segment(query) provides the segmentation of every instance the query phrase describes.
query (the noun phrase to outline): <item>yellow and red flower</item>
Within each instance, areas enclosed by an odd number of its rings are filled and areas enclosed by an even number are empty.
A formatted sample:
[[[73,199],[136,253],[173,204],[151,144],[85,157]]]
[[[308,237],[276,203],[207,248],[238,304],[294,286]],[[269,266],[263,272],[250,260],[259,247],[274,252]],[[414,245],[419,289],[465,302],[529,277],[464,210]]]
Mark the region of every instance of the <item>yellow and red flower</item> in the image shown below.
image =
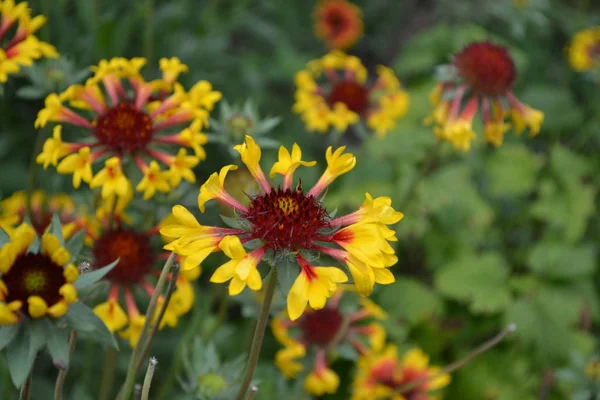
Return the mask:
[[[477,136],[472,128],[472,121],[480,108],[484,127],[484,137],[486,141],[497,147],[503,143],[504,135],[512,126],[514,133],[518,135],[528,128],[532,137],[539,133],[544,117],[543,113],[524,104],[515,97],[512,91],[516,76],[516,67],[506,48],[487,42],[474,42],[468,45],[454,57],[452,64],[442,68],[444,75],[432,93],[431,101],[435,108],[431,115],[426,119],[426,123],[434,125],[434,132],[439,139],[452,143],[455,148],[465,151],[470,151],[471,143]],[[512,119],[512,125],[506,119],[510,115]]]
[[[600,26],[596,26],[581,31],[575,34],[568,49],[568,56],[571,67],[578,72],[582,72],[600,69]]]
[[[362,36],[363,30],[363,23],[361,17],[361,11],[357,6],[345,0],[320,0],[316,6],[314,11],[315,27],[315,34],[320,38],[324,40],[328,48],[333,49],[345,50],[355,44],[358,39]]]
[[[38,235],[42,235],[49,226],[53,215],[57,215],[62,225],[64,238],[68,238],[77,231],[83,228],[78,218],[78,211],[76,205],[68,194],[62,193],[53,195],[49,195],[40,189],[32,193],[30,201],[31,208],[30,223]],[[20,191],[0,201],[0,227],[9,233],[19,225],[23,223],[27,209],[27,195],[24,191]]]
[[[119,332],[121,336],[129,340],[131,347],[135,346],[146,317],[138,308],[134,292],[139,290],[150,297],[154,294],[153,280],[160,275],[160,269],[155,267],[166,260],[170,253],[156,251],[161,242],[158,225],[145,230],[135,228],[125,221],[124,203],[114,207],[114,222],[110,225],[108,208],[113,208],[112,203],[98,210],[97,216],[88,220],[86,226],[86,242],[91,248],[92,260],[90,266],[94,269],[109,264],[119,259],[118,264],[104,277],[110,284],[107,300],[96,306],[93,311],[100,317],[111,332]],[[178,323],[178,318],[190,311],[194,300],[194,291],[191,282],[200,276],[201,268],[197,267],[180,273],[177,278],[176,287],[161,324],[160,328],[166,325],[173,327]],[[158,302],[164,301],[161,296]]]
[[[411,349],[399,360],[396,347],[389,344],[383,352],[374,352],[362,358],[358,363],[358,367],[353,386],[352,400],[382,400],[386,399],[397,400],[433,400],[439,398],[434,392],[448,385],[451,377],[447,374],[440,374],[440,368],[429,366],[429,357],[419,349],[415,348]],[[401,394],[397,389],[412,383],[423,382]]]
[[[287,296],[287,308],[290,319],[297,320],[309,304],[314,309],[324,308],[327,298],[334,295],[338,285],[348,280],[343,270],[333,265],[315,266],[308,261],[319,254],[328,255],[347,265],[359,293],[364,296],[369,295],[375,283],[389,284],[395,280],[388,268],[398,262],[394,250],[388,242],[397,240],[388,225],[398,222],[404,215],[392,209],[390,198],[372,198],[367,193],[367,200],[358,212],[334,219],[330,218],[318,196],[339,176],[351,170],[356,163],[356,158],[342,147],[334,151],[329,147],[326,152],[327,168],[313,188],[305,193],[300,183],[293,189],[292,184],[294,171],[301,165],[312,166],[316,163],[303,161],[300,148],[295,143],[291,152],[282,146],[279,152],[279,159],[270,171],[270,176],[283,175],[283,186],[274,189],[260,166],[261,149],[249,135],[244,144],[235,147],[244,163],[261,188],[263,193],[252,195],[248,206],[242,204],[226,191],[224,184],[228,172],[237,168],[234,164],[223,167],[219,173],[214,172],[202,186],[198,198],[199,209],[204,212],[207,201],[214,199],[234,209],[239,220],[235,227],[225,228],[201,225],[189,211],[180,205],[173,206],[173,215],[179,223],[162,226],[160,233],[173,239],[165,248],[186,257],[183,269],[194,268],[213,252],[223,251],[231,260],[218,268],[211,278],[212,282],[220,283],[229,281],[229,295],[238,295],[247,285],[254,291],[262,288],[262,280],[258,267],[263,259],[275,268],[293,268],[298,275]]]
[[[0,0],[0,83],[6,82],[10,74],[18,73],[22,66],[31,66],[35,60],[45,57],[54,58],[60,56],[53,46],[45,42],[41,41],[35,36],[35,32],[41,28],[46,22],[46,17],[40,15],[32,18],[31,11],[27,2],[23,2],[16,4],[14,0]]]
[[[40,318],[47,315],[54,318],[62,317],[69,310],[69,305],[77,301],[77,291],[73,283],[77,280],[79,273],[77,269],[71,262],[71,256],[68,250],[62,246],[59,238],[48,232],[43,234],[39,239],[39,250],[35,250],[31,247],[37,239],[36,231],[29,225],[24,223],[15,228],[10,234],[10,240],[0,247],[0,325],[15,324],[27,318]]]
[[[309,355],[314,358],[314,365],[312,370],[305,378],[304,382],[305,390],[314,395],[320,396],[326,393],[336,393],[340,380],[338,376],[329,366],[329,360],[338,345],[348,344],[355,348],[358,354],[365,355],[374,350],[378,351],[382,349],[385,341],[385,329],[376,321],[386,319],[387,315],[376,305],[366,298],[360,300],[361,308],[357,310],[355,298],[347,298],[353,300],[354,312],[348,307],[340,307],[343,291],[339,290],[326,307],[318,310],[310,310],[306,312],[296,321],[291,321],[284,315],[273,319],[271,326],[274,337],[285,347],[276,353],[275,364],[287,378],[295,378],[305,368],[301,360]]]
[[[188,70],[177,58],[161,59],[162,79],[147,81],[140,72],[147,60],[140,58],[128,59],[114,58],[108,61],[103,60],[93,68],[94,74],[84,85],[72,85],[62,94],[50,94],[45,101],[45,108],[40,111],[35,123],[36,127],[44,127],[49,121],[58,122],[52,138],[47,139],[37,161],[46,167],[52,163],[60,174],[73,174],[73,187],[78,188],[83,180],[92,188],[101,187],[104,199],[114,193],[123,196],[127,190],[128,184],[135,182],[137,190],[144,193],[144,198],[148,199],[157,192],[166,192],[178,186],[182,179],[195,183],[195,175],[191,169],[207,157],[202,146],[207,143],[207,137],[200,130],[208,124],[209,113],[222,94],[212,90],[211,84],[206,81],[199,81],[187,92],[177,81],[179,74]],[[90,136],[78,143],[63,142],[61,136],[63,124],[69,124]],[[128,162],[136,166],[141,176],[134,176],[126,167]],[[93,167],[97,163],[104,163],[104,168],[94,174]],[[174,146],[177,150],[176,156],[169,148]]]
[[[351,125],[364,124],[380,137],[384,137],[407,112],[409,103],[409,94],[402,89],[399,81],[389,67],[377,66],[377,77],[370,82],[367,70],[362,64],[359,58],[347,55],[339,51],[334,51],[317,60],[311,61],[306,69],[297,73],[295,79],[297,89],[293,111],[301,116],[308,130],[326,133],[332,128],[344,133]]]

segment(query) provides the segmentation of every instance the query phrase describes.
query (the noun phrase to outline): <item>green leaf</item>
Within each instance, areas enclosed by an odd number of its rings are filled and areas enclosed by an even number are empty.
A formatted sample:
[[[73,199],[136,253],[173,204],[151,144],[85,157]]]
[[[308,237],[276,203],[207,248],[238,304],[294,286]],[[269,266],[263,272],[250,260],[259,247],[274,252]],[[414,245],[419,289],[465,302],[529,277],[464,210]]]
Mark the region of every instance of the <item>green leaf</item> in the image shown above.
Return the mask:
[[[24,99],[29,100],[39,99],[45,96],[45,92],[44,92],[43,88],[36,87],[32,86],[26,86],[19,88],[16,93],[17,96]]]
[[[576,279],[592,275],[596,269],[596,258],[597,252],[595,247],[591,245],[583,245],[571,247],[563,243],[549,243],[543,242],[537,244],[531,251],[528,258],[529,265],[534,273],[540,276],[555,279]]]
[[[60,369],[68,369],[69,363],[69,350],[68,345],[69,335],[69,331],[54,327],[47,332],[48,337],[47,342],[47,348],[51,356],[55,366]]]
[[[282,295],[286,297],[299,274],[300,273],[298,265],[296,263],[286,259],[277,264],[277,286]]]
[[[81,302],[77,302],[70,305],[69,310],[63,319],[68,327],[84,334],[98,342],[103,343],[115,348],[119,347],[113,335],[98,316],[91,309]]]
[[[339,356],[344,359],[354,361],[358,360],[359,356],[360,356],[356,348],[349,343],[345,341],[344,342],[338,345],[335,349]]]
[[[65,247],[71,256],[70,262],[75,262],[80,253],[83,248],[84,241],[85,235],[85,230],[81,230],[76,232],[73,236],[66,241]]]
[[[110,264],[106,266],[96,270],[82,274],[78,278],[74,285],[77,290],[86,288],[99,281],[119,263],[119,258]]]
[[[10,238],[8,234],[4,229],[0,227],[0,247],[4,246],[4,245],[10,241]]]
[[[242,229],[242,226],[239,218],[234,218],[222,215],[220,215],[220,217],[226,225],[234,229]]]
[[[431,318],[436,315],[442,315],[444,309],[442,300],[435,291],[418,281],[410,278],[399,277],[393,285],[385,285],[380,288],[378,297],[380,305],[392,316],[405,319],[409,324],[413,325]]]
[[[527,149],[524,145],[518,144],[506,144],[494,152],[492,156],[488,158],[485,171],[486,176],[489,180],[489,189],[492,195],[506,197],[526,195],[534,190],[537,175],[541,165],[532,152]]]
[[[53,329],[53,326],[47,317],[41,317],[43,318],[34,319],[25,323],[25,328],[26,332],[30,335],[30,353],[35,356],[46,344],[47,340],[47,335],[49,330]]]
[[[487,253],[479,256],[471,255],[460,258],[438,271],[435,276],[435,285],[443,294],[458,301],[468,303],[472,312],[476,314],[492,313],[504,310],[511,303],[511,295],[508,283],[509,271],[503,259],[497,253]]]
[[[61,246],[64,246],[64,238],[62,229],[62,225],[60,221],[59,217],[57,213],[52,214],[51,224],[50,222],[49,232],[56,236],[59,239]]]
[[[545,116],[542,130],[557,131],[575,129],[582,124],[584,117],[582,108],[577,106],[571,91],[565,86],[542,84],[536,85],[528,85],[520,97],[523,102],[543,112]]]
[[[23,334],[17,336],[7,348],[6,352],[8,364],[8,368],[14,385],[19,389],[25,381],[33,365],[35,358],[35,353],[33,356],[30,352],[30,345],[29,341],[30,337],[28,334]]]
[[[13,341],[20,329],[21,324],[16,324],[8,325],[4,325],[0,326],[0,350],[4,349],[8,345]]]

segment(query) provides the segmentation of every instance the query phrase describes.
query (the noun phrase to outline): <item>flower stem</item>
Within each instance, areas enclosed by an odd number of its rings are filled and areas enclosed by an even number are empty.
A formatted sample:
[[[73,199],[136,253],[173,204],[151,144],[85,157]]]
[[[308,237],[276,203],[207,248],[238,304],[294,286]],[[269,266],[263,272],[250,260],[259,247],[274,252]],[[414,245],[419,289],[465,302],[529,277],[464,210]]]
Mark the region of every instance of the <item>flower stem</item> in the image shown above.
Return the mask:
[[[30,400],[31,398],[31,387],[32,383],[33,365],[25,382],[23,384],[20,391],[19,400]]]
[[[157,363],[157,358],[151,357],[149,361],[142,389],[141,400],[149,400],[149,394],[150,388],[154,373],[155,367]]]
[[[509,334],[516,330],[516,326],[514,323],[509,325],[495,336],[482,344],[469,353],[467,356],[448,365],[442,369],[436,374],[430,376],[426,376],[420,379],[414,380],[396,389],[394,393],[401,394],[432,380],[436,379],[443,375],[448,374],[462,367],[479,355],[491,349],[499,343]]]
[[[69,369],[60,369],[56,381],[55,385],[54,398],[56,400],[62,400],[63,396],[63,388],[65,379]],[[70,360],[75,347],[77,336],[77,331],[73,330],[70,334],[68,344],[68,350],[69,360]]]
[[[265,290],[265,294],[259,316],[256,325],[246,369],[245,374],[235,399],[238,400],[244,400],[253,377],[258,361],[266,327],[269,317],[270,306],[272,302],[277,281],[277,269],[273,267]]]
[[[173,252],[165,263],[158,281],[155,287],[155,292],[151,298],[146,312],[146,316],[139,338],[131,356],[127,372],[126,379],[121,389],[119,396],[120,400],[129,400],[134,386],[138,360],[141,354],[142,348],[149,334],[155,312],[157,300],[161,294],[162,290],[175,259],[175,255]]]
[[[38,132],[35,140],[28,170],[28,182],[26,192],[26,212],[30,219],[32,218],[32,194],[34,190],[36,183],[36,176],[37,168],[36,159],[42,148],[44,142],[45,136],[42,132]]]
[[[115,349],[109,347],[106,351],[101,380],[99,400],[107,400],[110,398],[112,390],[115,375],[117,358],[118,353]]]

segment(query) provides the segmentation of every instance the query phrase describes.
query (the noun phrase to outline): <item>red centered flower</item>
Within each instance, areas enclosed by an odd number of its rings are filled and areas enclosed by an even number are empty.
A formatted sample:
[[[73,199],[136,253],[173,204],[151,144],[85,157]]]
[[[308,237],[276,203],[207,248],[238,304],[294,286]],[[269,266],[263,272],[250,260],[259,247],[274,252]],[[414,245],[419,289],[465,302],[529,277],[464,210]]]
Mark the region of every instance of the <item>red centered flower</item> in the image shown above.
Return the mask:
[[[458,149],[466,151],[470,150],[472,141],[477,137],[472,126],[473,119],[480,109],[484,125],[484,136],[486,141],[497,147],[501,145],[506,131],[513,127],[515,134],[519,135],[525,128],[530,128],[530,137],[539,134],[544,117],[543,113],[520,102],[513,93],[512,89],[516,76],[515,65],[507,49],[489,42],[473,42],[455,56],[453,63],[444,69],[445,73],[431,95],[431,100],[435,108],[432,114],[424,121],[428,124],[434,123],[434,132],[439,139],[449,141]],[[509,114],[512,118],[512,124],[505,120]]]
[[[124,103],[108,109],[104,114],[98,117],[94,130],[94,134],[100,144],[105,145],[112,148],[115,153],[119,154],[145,150],[152,139],[153,132],[151,117],[145,112],[140,110],[133,105]]]
[[[465,47],[462,51],[455,55],[454,63],[460,75],[465,81],[476,93],[486,96],[497,96],[502,95],[511,90],[515,80],[516,75],[516,71],[514,63],[509,53],[504,47],[498,46],[489,42],[476,42]]]
[[[360,9],[353,4],[345,0],[322,0],[315,8],[314,16],[316,24],[315,29],[316,35],[324,40],[329,48],[343,50],[353,45],[360,37],[363,31],[363,26]]]
[[[313,369],[304,382],[306,390],[315,395],[321,395],[325,393],[333,393],[337,390],[339,379],[336,373],[330,369],[328,359],[339,344],[348,344],[354,347],[358,353],[364,355],[373,349],[378,351],[383,347],[385,339],[385,329],[375,320],[382,320],[388,317],[376,304],[362,297],[358,302],[356,293],[350,293],[343,299],[344,291],[340,289],[324,309],[306,311],[297,321],[292,321],[283,316],[274,319],[271,326],[274,336],[285,348],[277,352],[275,359],[275,365],[288,377],[295,377],[303,368],[298,359],[314,353],[315,357]],[[340,303],[348,299],[348,303],[342,308]],[[354,305],[353,312],[350,304]],[[358,304],[362,306],[357,309]]]
[[[352,81],[339,81],[334,84],[329,95],[328,100],[329,105],[333,106],[336,102],[344,103],[348,109],[360,115],[365,115],[369,105],[369,91],[364,86]]]

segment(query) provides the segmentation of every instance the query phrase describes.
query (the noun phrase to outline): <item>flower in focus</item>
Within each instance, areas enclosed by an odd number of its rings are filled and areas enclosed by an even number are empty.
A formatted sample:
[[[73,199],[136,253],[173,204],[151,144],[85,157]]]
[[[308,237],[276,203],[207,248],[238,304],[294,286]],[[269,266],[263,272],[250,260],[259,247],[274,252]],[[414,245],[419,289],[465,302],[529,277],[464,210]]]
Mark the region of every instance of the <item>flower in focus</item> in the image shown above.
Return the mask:
[[[593,27],[583,30],[575,34],[568,49],[568,57],[572,68],[578,72],[584,72],[600,68],[600,26]]]
[[[376,305],[366,298],[361,300],[361,307],[356,311],[357,301],[351,303],[355,310],[350,312],[351,308],[339,306],[344,292],[340,290],[332,299],[327,306],[319,310],[307,310],[297,321],[292,321],[285,317],[274,318],[271,325],[274,336],[285,348],[278,351],[275,357],[275,364],[287,378],[295,378],[304,368],[301,360],[309,355],[314,358],[314,366],[304,381],[305,390],[314,395],[320,396],[326,393],[336,393],[340,380],[337,374],[329,368],[329,360],[336,350],[336,346],[340,345],[349,344],[361,355],[366,355],[372,350],[378,351],[382,349],[385,341],[385,329],[376,321],[387,318],[386,314]]]
[[[27,224],[21,224],[11,232],[9,241],[0,246],[0,325],[15,324],[26,318],[40,318],[47,315],[56,318],[63,316],[69,310],[69,305],[77,301],[77,291],[73,283],[77,280],[79,273],[76,267],[70,263],[71,255],[61,243],[61,239],[51,233],[44,233],[39,239],[40,246],[32,246],[36,240],[37,236],[35,230]]]
[[[404,216],[392,208],[390,199],[383,197],[372,199],[370,195],[360,209],[352,214],[331,219],[318,196],[339,176],[351,170],[357,160],[342,147],[334,151],[329,147],[326,152],[327,168],[313,188],[305,192],[300,184],[292,186],[294,171],[301,166],[312,167],[316,162],[303,161],[300,147],[294,143],[292,153],[282,146],[279,152],[279,158],[270,171],[270,176],[283,175],[283,185],[276,188],[268,181],[260,165],[261,150],[249,135],[244,144],[235,147],[244,163],[261,188],[261,192],[252,196],[248,206],[242,204],[227,192],[224,185],[228,172],[236,169],[236,165],[227,165],[218,173],[214,172],[202,186],[198,198],[198,206],[203,213],[206,203],[214,199],[236,210],[237,221],[228,228],[201,225],[187,209],[179,205],[173,206],[173,215],[178,223],[162,226],[160,233],[174,239],[165,248],[187,258],[182,267],[184,271],[199,264],[213,252],[222,251],[231,260],[217,268],[210,280],[215,283],[229,282],[229,295],[238,295],[247,285],[254,291],[262,288],[262,278],[257,268],[263,259],[274,268],[293,268],[292,273],[297,276],[287,296],[287,309],[291,320],[299,319],[309,303],[312,309],[323,309],[328,298],[334,295],[338,284],[348,280],[346,273],[335,265],[314,265],[308,260],[315,260],[320,253],[346,265],[360,294],[365,296],[370,294],[375,283],[388,284],[395,280],[388,268],[398,262],[390,242],[396,240],[394,233],[387,225],[396,223]]]
[[[375,352],[362,358],[358,363],[358,369],[354,380],[352,400],[381,400],[385,399],[406,400],[414,399],[425,400],[431,400],[439,398],[431,393],[448,385],[451,377],[447,374],[438,375],[441,369],[429,366],[429,357],[420,350],[415,348],[411,349],[399,360],[395,346],[389,345],[383,352]],[[395,393],[400,387],[422,380],[424,382],[402,393]]]
[[[316,6],[314,11],[315,27],[315,32],[318,37],[323,39],[329,48],[343,50],[352,46],[361,36],[363,32],[363,26],[360,9],[355,5],[345,0],[320,0]]]
[[[351,126],[363,123],[380,137],[384,137],[407,112],[409,103],[408,93],[402,89],[399,81],[389,67],[377,66],[377,78],[370,82],[366,68],[357,57],[347,55],[339,51],[334,51],[317,60],[311,61],[306,69],[297,73],[295,79],[297,89],[293,111],[301,116],[308,130],[327,133],[331,127],[343,133]]]
[[[41,28],[46,22],[46,17],[40,15],[32,18],[31,11],[27,2],[23,2],[16,4],[14,0],[0,0],[0,83],[6,82],[10,74],[18,73],[22,66],[32,66],[34,61],[43,57],[56,58],[60,55],[53,46],[45,42],[41,41],[35,36],[35,32]]]
[[[472,141],[476,138],[472,125],[475,116],[480,109],[484,127],[484,139],[498,148],[503,142],[505,133],[512,127],[515,134],[520,135],[527,127],[531,136],[538,135],[544,118],[544,114],[519,101],[514,95],[512,89],[516,76],[516,67],[506,48],[487,42],[474,42],[468,45],[454,57],[452,64],[442,67],[443,75],[433,92],[430,98],[435,108],[425,122],[434,125],[434,133],[440,139],[452,143],[455,148],[465,151],[470,151]],[[512,124],[507,119],[510,115]]]
[[[35,123],[36,127],[43,127],[50,121],[59,123],[52,138],[47,139],[37,161],[45,167],[51,164],[62,174],[73,174],[73,187],[78,188],[83,180],[92,188],[101,187],[104,199],[114,193],[124,197],[128,184],[135,183],[136,191],[143,192],[146,200],[158,192],[167,192],[178,186],[182,179],[194,182],[196,177],[191,169],[207,156],[202,146],[207,143],[207,137],[200,130],[208,124],[209,113],[222,94],[212,90],[211,84],[205,81],[199,81],[187,92],[177,81],[178,75],[188,69],[176,59],[161,59],[162,79],[147,81],[140,72],[147,60],[140,58],[128,59],[114,58],[108,61],[103,60],[93,68],[94,74],[84,85],[73,85],[61,94],[50,94],[45,101],[45,108],[40,111]],[[63,142],[60,129],[65,124],[77,127],[78,131],[88,136],[79,142],[71,143]],[[131,174],[128,164],[138,167],[139,174]],[[102,169],[94,173],[94,164],[105,165]]]
[[[42,235],[49,226],[53,215],[56,214],[62,224],[64,237],[68,238],[74,233],[82,228],[78,220],[78,210],[70,196],[64,193],[53,195],[49,195],[39,189],[31,194],[31,208],[30,223],[38,235]],[[27,194],[23,191],[19,191],[0,201],[0,227],[10,233],[16,226],[21,225],[24,221],[27,209]]]
[[[162,269],[154,267],[158,264],[164,264],[170,253],[155,251],[160,243],[159,225],[145,230],[136,228],[125,222],[124,205],[108,204],[108,208],[114,207],[114,223],[110,224],[109,213],[101,207],[96,216],[89,219],[86,232],[86,242],[91,248],[92,258],[91,267],[95,269],[119,259],[118,264],[103,278],[110,283],[107,299],[95,307],[94,311],[103,321],[111,332],[119,332],[124,338],[128,339],[131,346],[135,346],[146,317],[140,312],[134,293],[143,293],[150,298],[154,293],[154,284]],[[178,322],[178,318],[190,311],[194,300],[193,280],[197,279],[201,271],[200,267],[180,272],[177,278],[176,286],[160,326],[162,329],[166,324],[173,328]],[[158,303],[159,309],[163,298],[159,297]]]

